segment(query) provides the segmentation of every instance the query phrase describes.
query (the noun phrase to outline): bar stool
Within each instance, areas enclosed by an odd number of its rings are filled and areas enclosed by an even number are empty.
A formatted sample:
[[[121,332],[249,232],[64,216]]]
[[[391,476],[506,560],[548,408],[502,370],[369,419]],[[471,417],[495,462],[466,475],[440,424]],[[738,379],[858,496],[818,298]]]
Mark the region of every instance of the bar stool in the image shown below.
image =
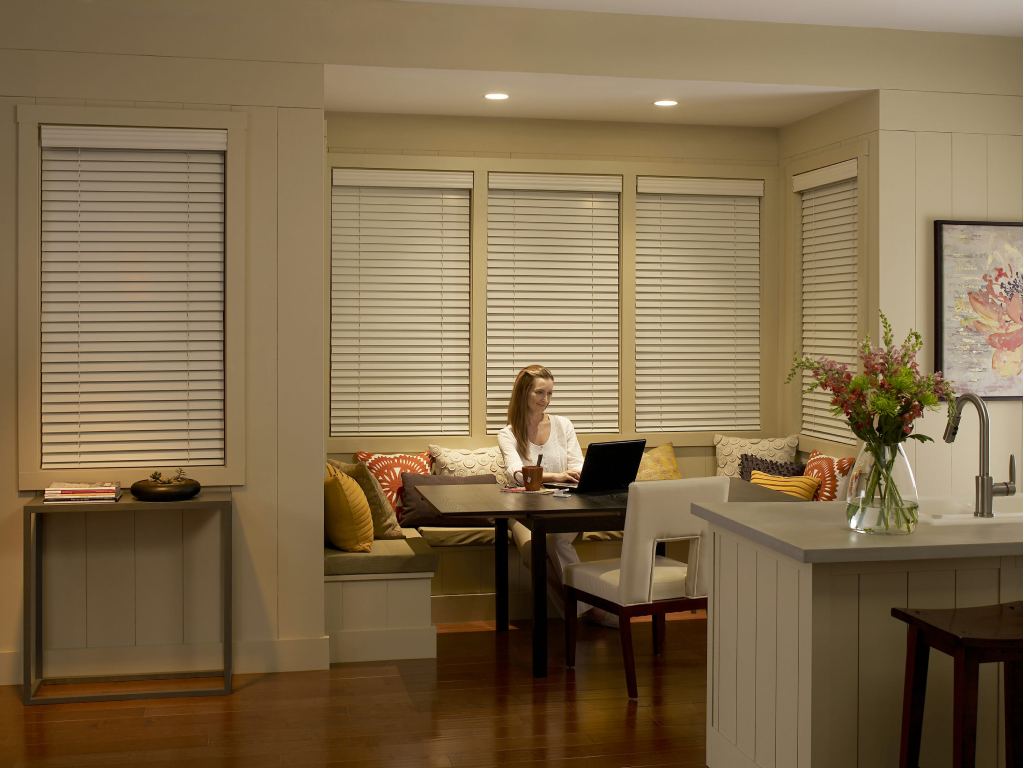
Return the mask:
[[[954,661],[953,768],[972,768],[975,764],[979,663],[1003,662],[1006,766],[1021,766],[1022,710],[1022,601],[1017,602],[957,609],[892,609],[890,615],[908,624],[906,663],[899,767],[918,768],[930,647],[953,656]]]

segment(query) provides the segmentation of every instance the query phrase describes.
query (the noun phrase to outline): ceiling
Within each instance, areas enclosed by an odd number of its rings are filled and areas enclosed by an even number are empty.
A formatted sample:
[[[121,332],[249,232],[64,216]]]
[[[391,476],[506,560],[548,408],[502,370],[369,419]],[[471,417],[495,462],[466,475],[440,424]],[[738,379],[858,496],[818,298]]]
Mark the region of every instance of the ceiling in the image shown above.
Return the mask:
[[[861,95],[861,91],[810,86],[571,75],[562,74],[338,65],[325,67],[325,108],[330,111],[585,120],[750,127],[781,127]],[[442,0],[450,4],[706,18],[1020,36],[1022,10],[1020,0],[898,0],[713,0],[468,0]],[[512,98],[503,102],[484,101],[482,94],[494,91],[508,92]],[[667,98],[678,100],[678,108],[656,108],[652,101]],[[407,2],[435,2],[439,0],[403,0]]]

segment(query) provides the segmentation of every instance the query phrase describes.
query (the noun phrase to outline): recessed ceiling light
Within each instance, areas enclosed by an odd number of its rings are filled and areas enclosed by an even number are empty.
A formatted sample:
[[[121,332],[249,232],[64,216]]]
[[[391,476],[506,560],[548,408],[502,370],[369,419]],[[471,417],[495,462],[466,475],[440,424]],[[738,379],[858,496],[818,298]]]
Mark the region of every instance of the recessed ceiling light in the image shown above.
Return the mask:
[[[660,107],[672,107],[677,106],[678,102],[676,100],[668,99],[661,100],[654,101],[654,105]]]
[[[500,101],[509,99],[509,95],[507,93],[495,92],[485,94],[484,98],[488,100],[496,101]]]

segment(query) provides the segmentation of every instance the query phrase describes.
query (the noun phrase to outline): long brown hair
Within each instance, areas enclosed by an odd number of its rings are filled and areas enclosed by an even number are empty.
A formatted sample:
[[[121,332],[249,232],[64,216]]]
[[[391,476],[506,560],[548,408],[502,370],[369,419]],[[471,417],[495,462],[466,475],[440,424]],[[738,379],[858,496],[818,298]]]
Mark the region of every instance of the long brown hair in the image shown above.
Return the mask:
[[[516,440],[517,449],[524,462],[528,461],[527,450],[527,414],[528,410],[527,405],[530,392],[536,379],[543,379],[554,382],[554,375],[546,368],[539,365],[530,365],[519,371],[514,382],[507,412],[508,423]]]

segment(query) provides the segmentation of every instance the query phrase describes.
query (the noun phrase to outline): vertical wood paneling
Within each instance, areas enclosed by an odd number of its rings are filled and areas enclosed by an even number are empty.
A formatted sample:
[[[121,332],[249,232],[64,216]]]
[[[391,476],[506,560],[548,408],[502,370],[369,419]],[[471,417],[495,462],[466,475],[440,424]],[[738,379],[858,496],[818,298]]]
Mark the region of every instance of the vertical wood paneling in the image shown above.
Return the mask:
[[[709,684],[709,694],[707,719],[711,728],[718,732],[720,723],[720,643],[721,631],[718,617],[720,613],[721,555],[722,533],[716,529],[713,533],[711,569],[714,587],[711,591],[708,610],[708,655],[707,659]]]
[[[901,717],[902,687],[905,657],[905,625],[891,618],[891,607],[906,607],[907,573],[899,571],[889,573],[865,573],[860,576],[859,647],[858,661],[860,682],[858,708],[859,731],[858,750],[858,765],[863,768],[891,765],[898,754]]]
[[[1022,204],[1022,182],[1021,177],[1022,157],[1021,136],[991,135],[988,137],[988,219],[993,220],[1020,221]]]
[[[277,366],[278,478],[287,478],[288,493],[278,495],[278,615],[277,638],[323,638],[323,664],[328,663],[329,651],[324,632],[324,606],[322,550],[323,536],[323,504],[322,485],[326,412],[325,406],[324,303],[324,123],[321,109],[279,109],[278,114],[278,357]]]
[[[798,706],[800,667],[799,582],[799,570],[793,561],[779,559],[776,612],[778,616],[776,711],[776,745],[775,764],[781,768],[798,766],[799,715]]]
[[[953,188],[951,219],[985,219],[988,214],[988,146],[987,137],[981,134],[967,134],[957,133],[952,135],[952,144]]]
[[[921,750],[921,764],[931,766],[950,765],[952,722],[952,658],[945,653],[930,652],[925,711]],[[951,569],[942,571],[911,571],[908,575],[908,608],[954,608],[956,573]]]
[[[717,620],[720,626],[717,664],[719,672],[718,730],[725,739],[734,744],[737,738],[736,727],[738,697],[743,694],[737,687],[738,616],[738,566],[737,537],[723,537],[720,550],[719,595]]]
[[[776,608],[778,601],[778,558],[759,550],[756,554],[756,572],[757,590],[755,644],[756,648],[754,698],[755,708],[755,762],[764,768],[775,768],[777,657],[778,614]]]
[[[813,659],[814,646],[813,641],[813,624],[812,575],[810,566],[802,564],[798,567],[798,650],[800,665],[797,690],[798,754],[798,768],[813,768],[812,755],[812,737],[814,714],[813,706],[811,665],[808,655]]]
[[[755,757],[755,708],[756,686],[756,647],[757,627],[756,620],[758,595],[757,572],[757,549],[748,542],[741,540],[739,544],[737,568],[738,595],[737,600],[737,671],[736,744],[743,753],[751,758]]]
[[[1021,560],[1014,558],[1001,558],[1000,565],[1000,582],[998,602],[1010,602],[1022,599],[1022,586],[1023,588]]]
[[[185,643],[218,642],[222,636],[221,628],[220,555],[220,525],[218,513],[202,512],[190,512],[182,516],[182,557],[183,563],[182,636]]]
[[[91,647],[106,646],[129,646],[134,644],[135,612],[134,523],[132,513],[106,511],[86,513],[86,558],[87,568],[86,607],[87,645]]]
[[[135,641],[137,645],[162,645],[182,643],[182,605],[183,591],[182,552],[182,511],[167,509],[135,514],[134,528],[135,536]]]
[[[917,278],[916,270],[917,234],[915,193],[916,143],[913,133],[893,131],[881,131],[879,137],[880,170],[878,211],[879,219],[879,305],[895,328],[911,328],[916,321],[915,299],[907,295],[908,286],[914,286]],[[871,328],[878,326],[874,318],[868,318]]]
[[[827,764],[832,768],[855,768],[857,764],[858,742],[858,650],[859,576],[841,568],[819,566],[814,570],[813,619],[814,637],[810,670],[813,688],[808,698],[813,707],[814,739],[811,765]]]
[[[83,512],[62,511],[41,516],[44,543],[42,560],[43,594],[44,648],[83,648],[87,644],[86,617],[88,575],[86,565],[86,516]]]
[[[998,696],[1001,691],[1000,673],[1002,666],[990,663],[981,665],[979,671],[977,733],[977,768],[991,768],[997,765],[998,755],[1001,750],[999,740],[998,717],[999,713]],[[964,607],[999,603],[1000,574],[997,567],[985,568],[958,568],[956,575],[956,607]]]
[[[260,340],[248,346],[246,357],[246,484],[232,490],[235,512],[233,561],[234,577],[233,602],[236,636],[255,642],[274,638],[277,623],[278,573],[276,551],[277,547],[278,443],[277,419],[270,416],[277,413],[277,351],[278,347],[277,258],[277,129],[276,110],[272,108],[248,108],[247,157],[249,215],[247,219],[246,321],[248,338]],[[318,287],[324,286],[325,275],[321,275]],[[318,462],[318,469],[323,472],[322,456]]]
[[[914,322],[906,328],[927,329],[932,324],[934,315],[934,271],[933,220],[949,217],[952,206],[952,144],[951,135],[947,133],[917,133],[916,138],[916,188],[915,192],[917,232],[915,293],[916,309]],[[934,346],[927,343],[919,356],[919,362],[924,372],[934,370]],[[925,338],[932,339],[932,334],[924,333]]]

